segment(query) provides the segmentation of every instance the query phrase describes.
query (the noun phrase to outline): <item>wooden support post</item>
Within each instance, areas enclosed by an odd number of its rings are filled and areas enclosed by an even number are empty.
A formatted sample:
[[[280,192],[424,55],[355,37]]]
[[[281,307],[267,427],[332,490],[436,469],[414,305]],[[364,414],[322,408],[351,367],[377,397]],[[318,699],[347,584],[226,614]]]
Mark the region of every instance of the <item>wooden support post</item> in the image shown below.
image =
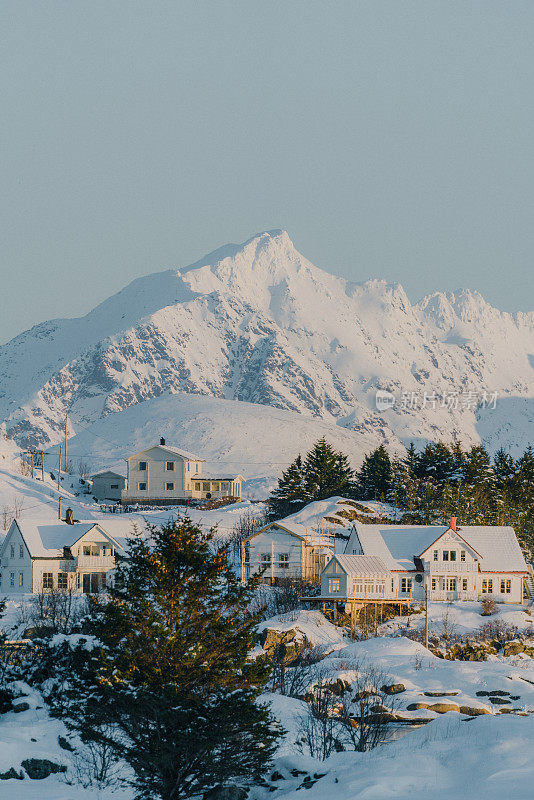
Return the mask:
[[[30,453],[31,457],[31,476],[33,480],[35,478],[34,465],[34,453],[33,451]]]
[[[425,582],[425,647],[428,648],[428,637],[429,633],[428,626],[428,582]]]
[[[67,472],[67,436],[68,420],[68,416],[66,413],[65,417],[64,438],[64,471]]]
[[[62,449],[62,445],[60,445],[59,450],[58,469],[58,471],[57,486],[59,492],[61,488],[61,465]]]
[[[45,480],[44,469],[44,452],[45,451],[41,450],[41,465],[42,479],[43,485]]]

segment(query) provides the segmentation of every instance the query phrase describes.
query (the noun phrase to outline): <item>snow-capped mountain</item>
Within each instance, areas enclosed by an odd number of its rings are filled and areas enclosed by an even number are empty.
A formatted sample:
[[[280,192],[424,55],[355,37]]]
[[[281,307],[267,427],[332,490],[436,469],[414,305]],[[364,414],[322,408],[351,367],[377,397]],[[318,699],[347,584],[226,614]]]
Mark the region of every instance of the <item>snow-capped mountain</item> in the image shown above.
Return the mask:
[[[534,393],[534,313],[508,314],[491,307],[480,294],[466,290],[432,294],[412,305],[401,286],[374,279],[358,285],[322,271],[297,252],[286,231],[270,231],[255,236],[243,244],[225,246],[186,268],[172,269],[136,280],[80,319],[60,319],[37,325],[0,348],[0,415],[12,436],[22,445],[57,442],[67,412],[72,433],[106,416],[162,394],[184,392],[261,404],[296,412],[363,433],[362,440],[397,444],[414,439],[460,438],[466,442],[480,440],[479,428],[491,429],[494,443],[522,443],[531,424]],[[509,403],[521,397],[525,434],[510,429]],[[378,389],[395,393],[395,407],[377,413],[375,398]],[[476,407],[484,392],[498,392],[497,409]],[[427,398],[446,393],[446,402]],[[426,392],[426,409],[410,406],[422,404]]]

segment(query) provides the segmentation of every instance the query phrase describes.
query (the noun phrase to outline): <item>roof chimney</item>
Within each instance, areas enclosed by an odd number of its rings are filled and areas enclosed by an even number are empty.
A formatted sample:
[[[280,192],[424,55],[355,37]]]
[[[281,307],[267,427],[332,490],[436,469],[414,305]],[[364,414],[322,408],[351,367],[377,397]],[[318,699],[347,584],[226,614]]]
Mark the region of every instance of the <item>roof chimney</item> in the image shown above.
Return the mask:
[[[450,529],[456,532],[457,530],[457,517],[455,516],[450,518]]]
[[[70,525],[74,524],[73,514],[73,510],[70,507],[66,509],[65,522]]]
[[[166,438],[162,437],[160,439],[160,445],[163,446],[165,445],[165,439]]]

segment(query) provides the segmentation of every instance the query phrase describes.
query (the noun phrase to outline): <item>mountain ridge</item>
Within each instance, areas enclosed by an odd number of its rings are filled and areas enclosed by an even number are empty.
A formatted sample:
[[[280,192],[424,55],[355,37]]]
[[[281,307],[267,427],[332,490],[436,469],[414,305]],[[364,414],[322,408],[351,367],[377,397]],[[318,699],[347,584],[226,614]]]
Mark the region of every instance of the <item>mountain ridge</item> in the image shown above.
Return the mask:
[[[373,403],[377,389],[393,392],[400,401],[403,392],[492,392],[525,398],[534,397],[534,312],[502,312],[487,303],[481,294],[468,289],[431,293],[412,305],[401,284],[373,278],[358,284],[322,271],[297,251],[285,230],[260,232],[242,244],[225,245],[184,268],[173,268],[138,278],[79,318],[42,322],[0,347],[0,414],[10,434],[23,446],[58,442],[67,412],[72,431],[139,402],[167,393],[185,392],[273,406],[342,425],[392,444],[412,439],[459,438],[476,442],[479,409],[434,409],[423,415],[398,406],[378,415]]]

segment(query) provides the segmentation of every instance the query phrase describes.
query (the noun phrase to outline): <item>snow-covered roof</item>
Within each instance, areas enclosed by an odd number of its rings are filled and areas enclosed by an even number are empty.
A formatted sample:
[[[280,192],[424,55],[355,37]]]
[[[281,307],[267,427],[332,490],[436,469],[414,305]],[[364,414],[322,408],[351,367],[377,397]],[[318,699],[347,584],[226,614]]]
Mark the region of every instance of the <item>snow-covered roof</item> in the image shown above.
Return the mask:
[[[191,477],[192,480],[229,480],[244,479],[242,475],[238,473],[231,474],[229,473],[213,473],[201,474],[197,473]]]
[[[204,462],[206,460],[197,455],[173,446],[158,444],[133,454],[128,458],[135,458],[154,449],[159,449],[181,457],[186,460],[188,460]]]
[[[415,570],[414,557],[420,556],[444,534],[449,530],[448,526],[382,525],[363,524],[356,522],[345,551],[346,555],[355,553],[376,556],[391,570]],[[526,571],[526,565],[513,528],[493,526],[467,526],[458,528],[457,535],[480,555],[480,567],[482,571]]]
[[[125,475],[117,472],[111,471],[102,471],[91,476],[91,479],[107,477],[114,478],[118,478],[125,479]]]
[[[357,555],[337,555],[333,557],[347,574],[365,577],[388,577],[390,572],[381,559],[375,556]]]
[[[16,526],[22,536],[31,556],[38,558],[56,558],[62,556],[64,547],[71,547],[92,528],[96,528],[102,534],[122,548],[121,544],[99,524],[94,521],[77,522],[71,525],[61,521],[51,524],[47,522],[43,523],[32,521],[14,520],[12,525]]]

